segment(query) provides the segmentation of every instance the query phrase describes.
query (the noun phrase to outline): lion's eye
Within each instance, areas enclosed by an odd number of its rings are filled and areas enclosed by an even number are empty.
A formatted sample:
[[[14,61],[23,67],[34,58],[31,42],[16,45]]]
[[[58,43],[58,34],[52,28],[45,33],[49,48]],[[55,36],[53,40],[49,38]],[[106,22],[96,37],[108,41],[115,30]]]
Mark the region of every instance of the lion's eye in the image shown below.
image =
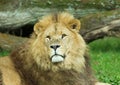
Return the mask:
[[[45,37],[50,40],[52,38],[49,36],[49,35]]]
[[[74,29],[78,26],[75,24],[74,24],[72,25],[72,29]]]
[[[66,34],[62,34],[62,39],[67,36]]]

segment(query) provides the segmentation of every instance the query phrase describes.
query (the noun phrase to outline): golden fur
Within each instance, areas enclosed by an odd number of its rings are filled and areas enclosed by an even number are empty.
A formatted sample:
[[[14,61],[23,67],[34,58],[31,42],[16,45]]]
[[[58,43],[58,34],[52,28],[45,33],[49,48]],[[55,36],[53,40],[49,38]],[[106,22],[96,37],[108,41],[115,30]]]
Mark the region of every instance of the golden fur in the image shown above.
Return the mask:
[[[36,23],[34,27],[34,31],[31,38],[23,45],[11,53],[10,57],[1,58],[0,61],[0,68],[2,72],[3,80],[4,85],[108,85],[106,84],[98,83],[92,74],[89,63],[89,59],[87,53],[86,54],[87,49],[86,45],[83,39],[79,34],[80,26],[80,22],[71,15],[67,13],[58,13],[60,14],[56,14],[50,15],[45,17],[37,23]]]

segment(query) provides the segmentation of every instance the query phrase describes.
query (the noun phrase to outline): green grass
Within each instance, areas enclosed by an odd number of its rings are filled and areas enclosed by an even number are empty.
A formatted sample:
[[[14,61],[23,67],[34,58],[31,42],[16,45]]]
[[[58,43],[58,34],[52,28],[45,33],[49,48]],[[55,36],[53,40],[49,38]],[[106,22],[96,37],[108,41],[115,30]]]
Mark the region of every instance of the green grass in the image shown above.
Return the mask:
[[[96,74],[96,76],[99,80],[103,82],[107,82],[113,85],[120,85],[120,39],[116,38],[103,38],[105,39],[98,40],[89,44],[90,48],[90,52],[91,56],[92,67]]]
[[[101,82],[105,82],[109,83],[113,85],[120,85],[120,39],[118,38],[103,38],[105,39],[101,39],[93,42],[89,44],[90,48],[91,61],[93,70],[94,70],[96,76]],[[4,51],[2,52],[0,52],[0,56],[3,56],[8,55],[8,52]]]
[[[6,56],[10,54],[9,53],[8,51],[0,51],[0,57]]]

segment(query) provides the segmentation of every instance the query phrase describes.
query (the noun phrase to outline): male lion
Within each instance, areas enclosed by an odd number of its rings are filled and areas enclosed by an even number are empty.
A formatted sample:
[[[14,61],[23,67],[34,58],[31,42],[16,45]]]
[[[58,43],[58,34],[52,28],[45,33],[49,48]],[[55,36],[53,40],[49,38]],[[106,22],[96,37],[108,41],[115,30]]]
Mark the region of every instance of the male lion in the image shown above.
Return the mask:
[[[97,81],[92,74],[89,63],[89,59],[87,55],[87,47],[83,39],[79,34],[80,26],[80,21],[76,19],[71,15],[67,13],[58,13],[60,14],[56,14],[50,15],[45,17],[37,23],[35,24],[34,28],[34,32],[28,42],[27,42],[23,45],[11,53],[10,57],[4,57],[0,59],[0,68],[2,73],[2,77],[4,85],[107,85],[109,84],[101,83],[97,82]]]

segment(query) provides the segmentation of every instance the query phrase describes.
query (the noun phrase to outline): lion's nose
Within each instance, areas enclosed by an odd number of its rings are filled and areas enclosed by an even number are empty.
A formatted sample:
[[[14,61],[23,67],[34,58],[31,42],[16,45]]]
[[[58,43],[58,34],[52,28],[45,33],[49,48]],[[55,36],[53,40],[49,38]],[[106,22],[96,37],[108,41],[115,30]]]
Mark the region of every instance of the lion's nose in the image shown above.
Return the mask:
[[[59,45],[52,45],[49,47],[55,50],[61,46]]]

